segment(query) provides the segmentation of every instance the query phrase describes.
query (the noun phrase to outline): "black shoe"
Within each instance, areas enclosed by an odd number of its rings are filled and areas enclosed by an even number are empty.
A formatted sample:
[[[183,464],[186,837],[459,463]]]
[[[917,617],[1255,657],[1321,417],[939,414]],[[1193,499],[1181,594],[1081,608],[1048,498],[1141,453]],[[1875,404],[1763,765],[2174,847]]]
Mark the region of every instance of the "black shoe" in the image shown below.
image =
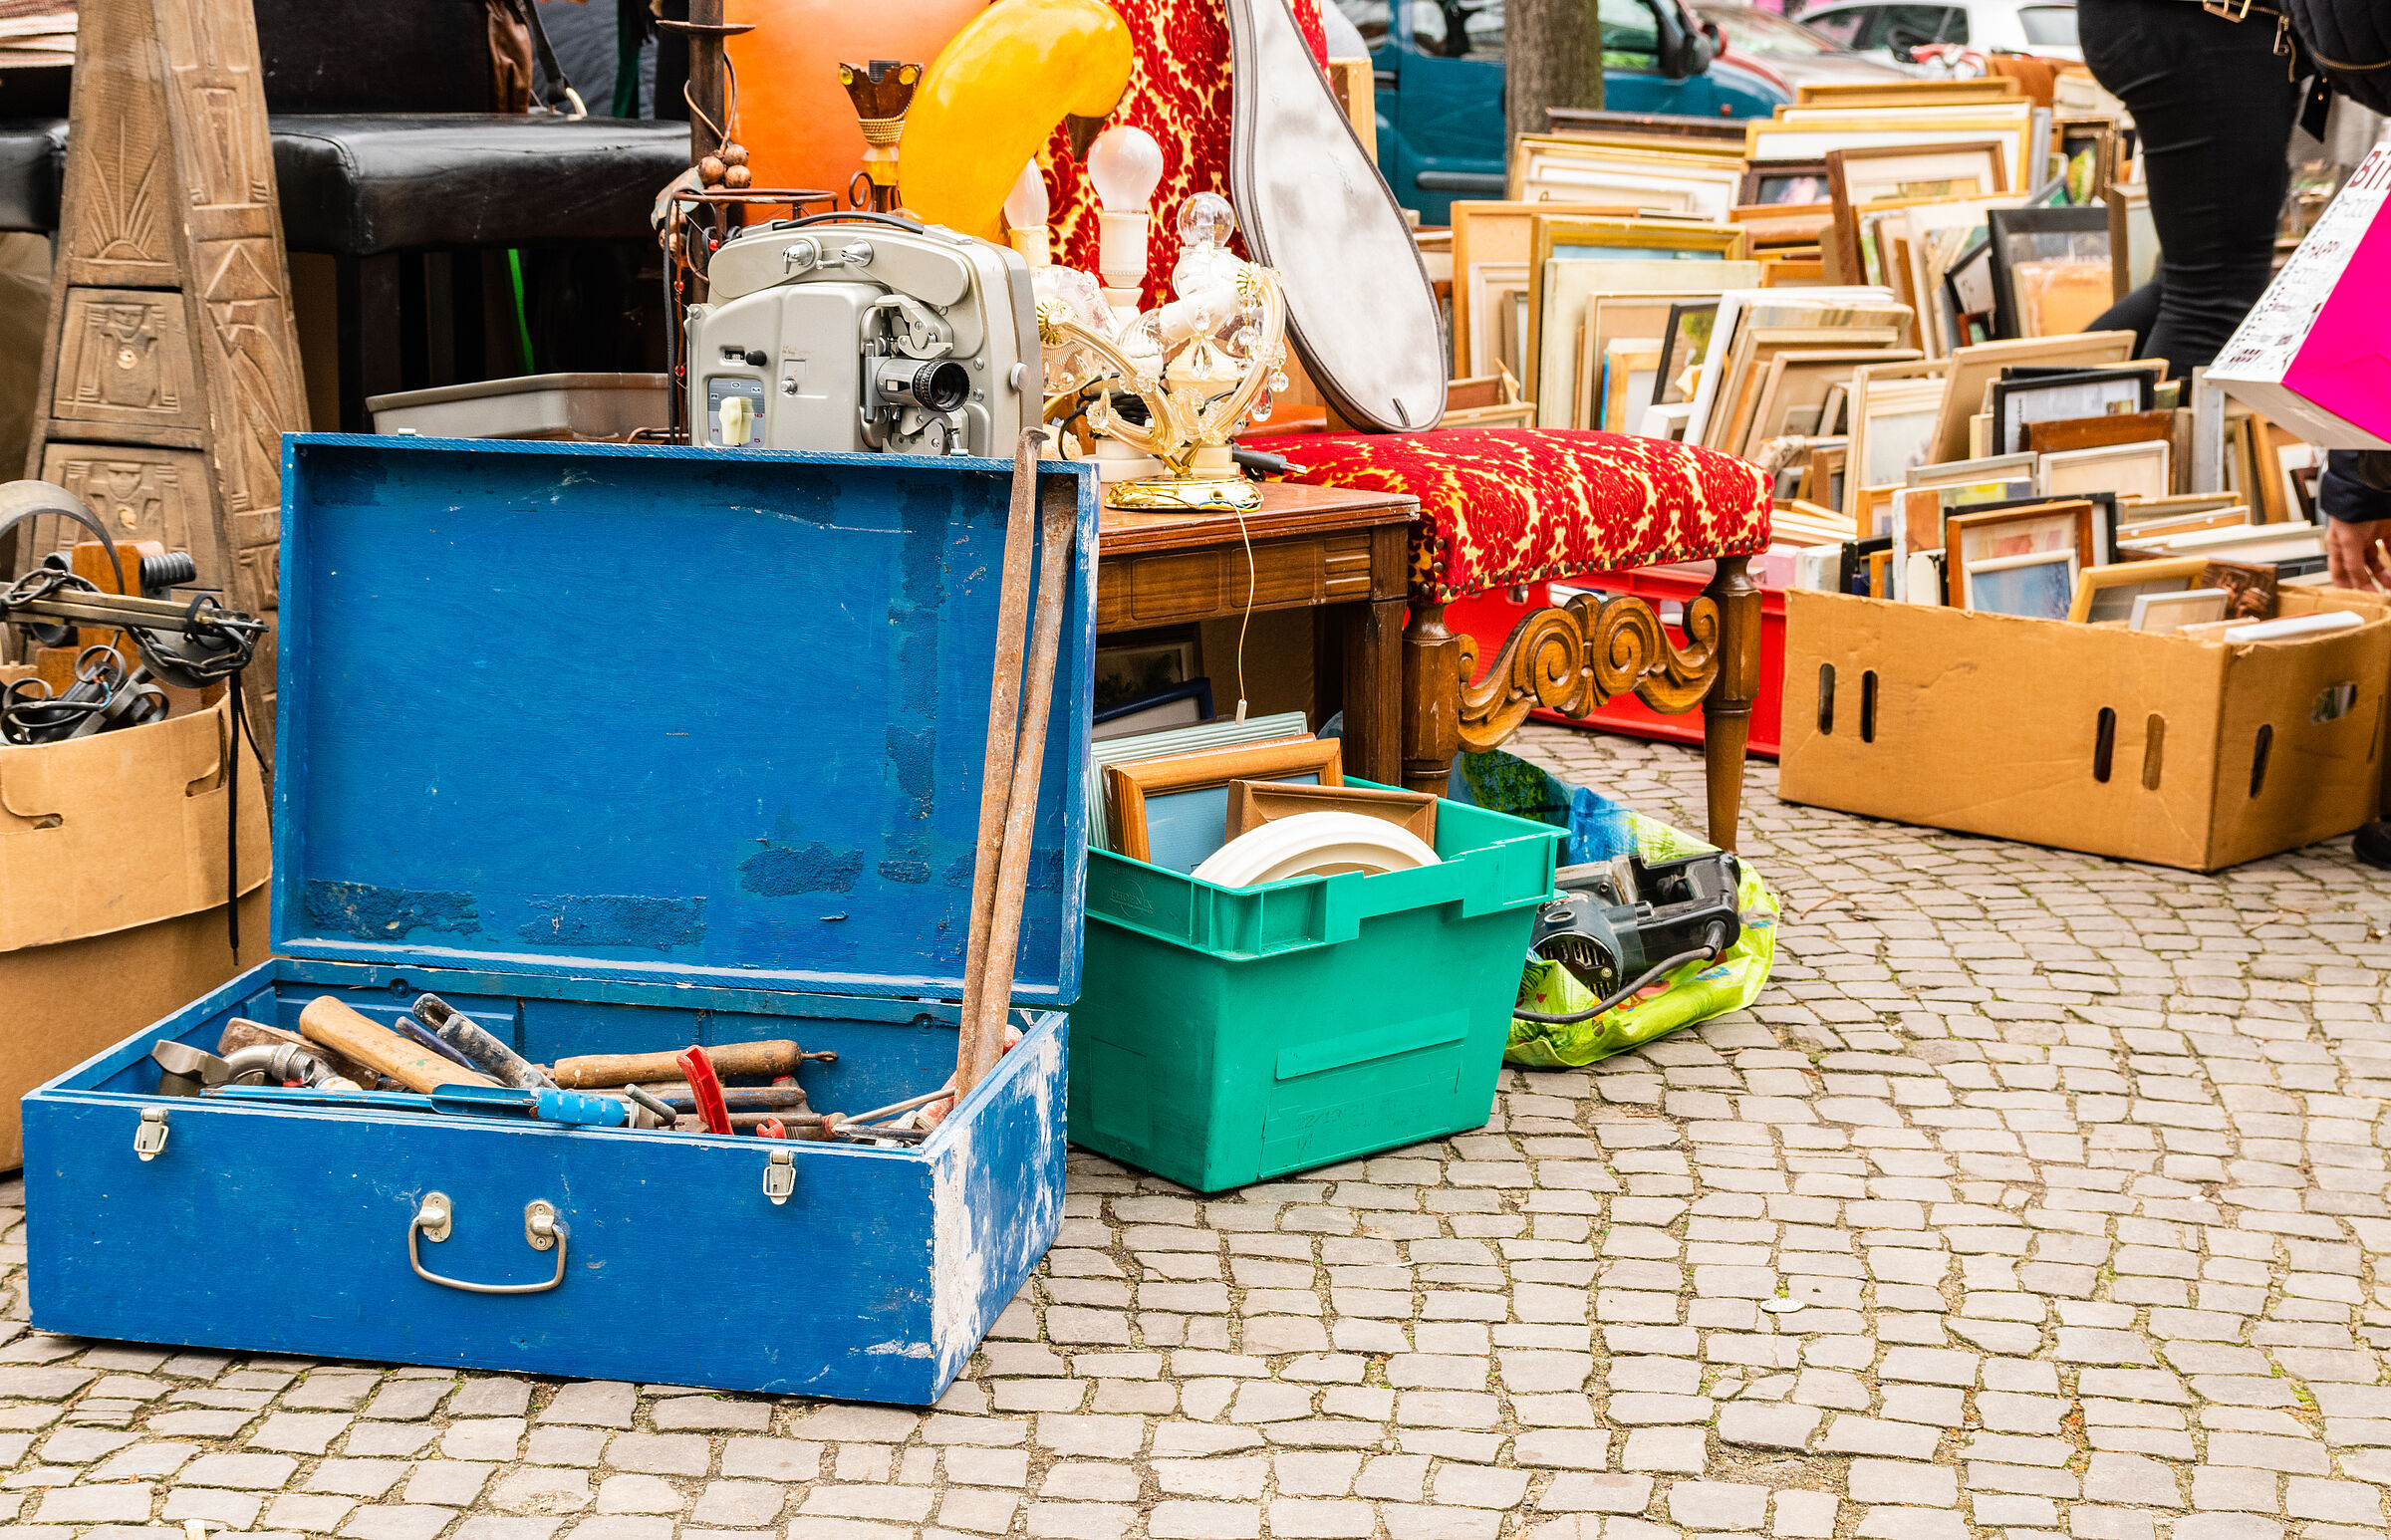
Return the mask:
[[[2381,869],[2391,869],[2391,821],[2375,821],[2362,826],[2353,836],[2352,854],[2361,863]]]

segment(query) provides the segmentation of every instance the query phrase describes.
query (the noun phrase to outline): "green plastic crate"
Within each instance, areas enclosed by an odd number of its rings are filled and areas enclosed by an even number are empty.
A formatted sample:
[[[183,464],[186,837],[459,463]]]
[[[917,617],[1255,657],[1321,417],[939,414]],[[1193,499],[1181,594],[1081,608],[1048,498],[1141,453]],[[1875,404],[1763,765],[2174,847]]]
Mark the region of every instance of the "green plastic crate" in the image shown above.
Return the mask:
[[[1354,873],[1233,891],[1104,851],[1090,851],[1083,992],[1072,1013],[1068,1111],[1071,1142],[1204,1192],[1214,1191],[1481,1126],[1489,1115],[1532,919],[1551,887],[1562,830],[1449,801],[1438,809],[1438,866],[1367,877]]]

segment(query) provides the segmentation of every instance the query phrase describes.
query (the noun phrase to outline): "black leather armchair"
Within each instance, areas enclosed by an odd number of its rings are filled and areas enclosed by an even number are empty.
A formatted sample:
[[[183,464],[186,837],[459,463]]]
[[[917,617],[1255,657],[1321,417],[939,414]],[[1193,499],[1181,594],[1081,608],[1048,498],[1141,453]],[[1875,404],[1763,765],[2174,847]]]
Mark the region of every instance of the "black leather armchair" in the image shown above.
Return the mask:
[[[664,296],[648,214],[658,191],[687,164],[687,129],[681,123],[489,114],[490,79],[483,0],[255,0],[282,214],[317,425],[368,431],[367,396],[389,391],[553,370],[662,372],[664,358]],[[55,231],[67,129],[59,121],[0,122],[0,229]]]

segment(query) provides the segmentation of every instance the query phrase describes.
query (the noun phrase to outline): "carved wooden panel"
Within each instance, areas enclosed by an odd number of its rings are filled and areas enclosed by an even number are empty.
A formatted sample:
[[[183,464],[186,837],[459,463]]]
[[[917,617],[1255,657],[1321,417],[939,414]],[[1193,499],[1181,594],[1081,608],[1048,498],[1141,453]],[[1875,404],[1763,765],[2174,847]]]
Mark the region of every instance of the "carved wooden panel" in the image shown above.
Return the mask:
[[[155,540],[169,550],[189,551],[204,569],[221,566],[207,497],[208,469],[204,457],[192,451],[54,442],[46,447],[39,477],[66,488],[81,497],[117,541]],[[88,533],[63,519],[42,519],[35,535],[40,547],[30,553],[33,560],[50,551],[69,549]]]
[[[171,287],[178,283],[170,228],[175,214],[174,173],[166,150],[162,70],[147,0],[89,0],[80,7],[72,116],[73,137],[67,162],[62,211],[60,278],[66,283]]]
[[[306,428],[306,404],[276,198],[255,28],[249,0],[82,0],[57,278],[40,394],[51,410],[37,432],[30,472],[65,482],[100,506],[115,532],[131,527],[196,558],[202,587],[219,589],[234,608],[263,613],[274,609],[281,434]],[[258,670],[252,693],[271,691],[270,670]]]
[[[74,289],[66,293],[60,340],[60,356],[51,413],[63,421],[199,427],[204,422],[186,326],[184,301],[178,293],[104,289]]]

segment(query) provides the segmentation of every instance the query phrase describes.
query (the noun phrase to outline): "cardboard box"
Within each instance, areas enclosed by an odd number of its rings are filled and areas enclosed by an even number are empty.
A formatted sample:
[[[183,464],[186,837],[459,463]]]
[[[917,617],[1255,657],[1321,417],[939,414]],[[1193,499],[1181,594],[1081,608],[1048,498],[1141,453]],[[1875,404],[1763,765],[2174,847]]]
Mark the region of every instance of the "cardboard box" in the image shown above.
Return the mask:
[[[1797,591],[1787,594],[1786,693],[1780,791],[1784,799],[1867,816],[2208,872],[2349,832],[2373,817],[2382,782],[2385,687],[2391,680],[2391,617],[2366,606],[2367,623],[2353,631],[2298,641],[2231,646],[2174,637]],[[2301,599],[2330,608],[2333,595]]]
[[[257,761],[244,743],[241,756],[238,878],[242,895],[242,954],[236,958],[228,942],[225,747],[232,724],[222,703],[210,710],[65,743],[0,747],[0,1169],[21,1164],[20,1096],[264,958],[268,948],[264,886],[270,871],[270,829]]]

